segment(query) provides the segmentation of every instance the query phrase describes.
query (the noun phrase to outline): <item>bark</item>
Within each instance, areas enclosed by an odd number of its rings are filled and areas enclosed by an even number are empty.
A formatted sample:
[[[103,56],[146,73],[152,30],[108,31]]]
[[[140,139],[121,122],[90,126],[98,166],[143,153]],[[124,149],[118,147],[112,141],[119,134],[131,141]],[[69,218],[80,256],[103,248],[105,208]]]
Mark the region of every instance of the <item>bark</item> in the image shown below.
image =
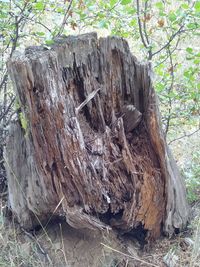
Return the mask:
[[[151,69],[149,64],[142,64],[131,54],[127,42],[123,39],[114,37],[98,38],[95,33],[73,36],[57,39],[54,45],[48,50],[41,47],[27,49],[25,53],[13,57],[8,63],[8,69],[21,104],[21,109],[28,123],[28,127],[25,132],[18,120],[11,125],[5,153],[10,205],[20,224],[27,228],[31,228],[40,223],[45,223],[53,216],[64,216],[69,224],[76,228],[84,228],[99,229],[114,228],[123,233],[139,231],[144,233],[146,238],[158,238],[162,231],[170,235],[177,229],[181,230],[185,227],[188,217],[188,208],[185,195],[185,188],[182,179],[164,138],[161,127],[157,100],[151,81]]]

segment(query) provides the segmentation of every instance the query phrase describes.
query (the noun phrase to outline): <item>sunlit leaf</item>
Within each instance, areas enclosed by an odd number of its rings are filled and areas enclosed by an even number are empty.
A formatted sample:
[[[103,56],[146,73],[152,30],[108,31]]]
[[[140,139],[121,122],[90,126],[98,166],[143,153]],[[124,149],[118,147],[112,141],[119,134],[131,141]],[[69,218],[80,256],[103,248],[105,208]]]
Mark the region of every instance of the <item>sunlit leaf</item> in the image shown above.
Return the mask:
[[[131,26],[136,26],[137,24],[137,19],[135,18],[131,20],[129,24]]]
[[[40,11],[44,9],[45,5],[44,6],[44,2],[40,1],[41,2],[38,2],[34,5],[35,9],[40,10]]]
[[[190,47],[188,47],[187,46],[186,51],[191,54],[193,51],[194,50]]]
[[[50,39],[46,40],[45,39],[45,43],[46,45],[50,45],[54,44],[54,40]]]
[[[192,29],[197,29],[198,28],[198,24],[196,23],[189,23],[188,25],[187,23],[187,28]]]
[[[200,1],[196,1],[195,5],[194,6],[195,10],[198,12],[200,12]]]
[[[189,7],[190,6],[186,3],[184,3],[180,6],[184,9],[188,9]]]
[[[173,12],[170,12],[168,16],[169,20],[172,22],[173,22],[177,19],[177,15]]]
[[[133,1],[131,0],[122,0],[121,3],[122,5],[126,5],[131,3]]]
[[[193,63],[197,65],[200,64],[200,59],[196,59],[193,61],[195,62]]]
[[[41,36],[41,37],[45,35],[45,33],[43,32],[36,32],[36,35]]]
[[[113,7],[118,1],[119,0],[110,0],[110,6]]]
[[[162,2],[159,2],[155,3],[155,6],[159,9],[163,9],[164,7],[164,6]]]

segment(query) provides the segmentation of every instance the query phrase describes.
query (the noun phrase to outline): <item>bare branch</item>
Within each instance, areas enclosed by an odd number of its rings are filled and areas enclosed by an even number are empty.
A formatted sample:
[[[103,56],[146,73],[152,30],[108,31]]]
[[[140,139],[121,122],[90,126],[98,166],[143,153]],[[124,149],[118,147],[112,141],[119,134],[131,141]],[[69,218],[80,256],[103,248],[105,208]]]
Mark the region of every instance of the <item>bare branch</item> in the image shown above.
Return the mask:
[[[139,0],[136,0],[137,6],[137,15],[139,30],[140,36],[143,44],[145,48],[148,48],[148,46],[144,38],[143,32],[142,29],[142,25],[140,17],[140,7]]]
[[[145,1],[144,17],[143,24],[143,28],[144,36],[145,36],[148,47],[148,55],[149,53],[148,59],[151,60],[152,58],[152,49],[150,45],[149,37],[147,33],[146,20],[148,5],[148,0]]]
[[[51,34],[51,29],[43,23],[39,21],[35,20],[34,21],[34,16],[33,16],[30,18],[29,18],[25,16],[24,17],[23,15],[24,19],[29,19],[27,20],[32,21],[39,25],[40,25],[50,32]]]
[[[15,98],[14,96],[10,103],[6,109],[3,113],[2,115],[1,113],[0,120],[0,121],[7,115],[10,110],[11,107],[15,100]]]
[[[184,27],[184,25],[181,25],[178,31],[177,31],[173,34],[171,36],[168,41],[163,47],[156,51],[157,52],[152,53],[152,57],[159,53],[164,49],[170,46],[171,42],[175,39],[175,37],[181,33],[182,33],[182,31]]]
[[[175,80],[174,73],[174,66],[172,56],[172,54],[169,47],[168,50],[170,62],[170,71],[171,79],[171,83],[168,90],[167,91],[168,95],[172,90],[174,85],[174,78]],[[171,117],[172,104],[172,100],[170,96],[169,99],[169,105],[168,114],[166,126],[165,133],[165,139],[166,137],[169,129]]]
[[[63,32],[65,25],[70,13],[69,12],[71,8],[73,1],[74,0],[70,0],[69,6],[68,7],[64,15],[62,23],[60,27],[60,29],[57,35],[57,37],[61,35]]]
[[[171,54],[173,54],[175,50],[177,50],[179,42],[180,42],[180,36],[179,34],[178,39],[174,47],[171,51]],[[160,62],[155,66],[153,67],[155,68],[159,66],[159,65],[164,63],[169,57],[169,53],[167,53],[167,56]]]
[[[143,28],[142,30],[142,25],[140,17],[141,13],[140,15],[140,7],[139,0],[136,1],[137,5],[137,15],[139,31],[142,42],[145,48],[147,49],[148,53],[148,59],[151,60],[152,58],[152,50],[150,45],[149,38],[147,32],[146,25],[146,21],[144,18],[143,24]],[[148,1],[145,1],[145,9],[144,14],[146,14],[148,6]]]
[[[7,82],[8,76],[8,75],[7,71],[6,71],[1,81],[0,86],[0,91],[2,89],[3,85]]]
[[[198,129],[189,134],[185,134],[181,136],[170,141],[168,144],[169,145],[178,140],[182,139],[186,137],[189,137],[193,135],[199,131],[200,131],[200,126]]]

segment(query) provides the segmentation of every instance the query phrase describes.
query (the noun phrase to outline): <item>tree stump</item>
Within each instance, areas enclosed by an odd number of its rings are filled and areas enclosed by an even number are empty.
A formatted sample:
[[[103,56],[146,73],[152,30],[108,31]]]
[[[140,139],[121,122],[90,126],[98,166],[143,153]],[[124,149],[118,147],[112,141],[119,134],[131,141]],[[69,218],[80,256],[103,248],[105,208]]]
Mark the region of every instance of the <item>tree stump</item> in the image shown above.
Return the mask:
[[[8,63],[8,69],[19,99],[22,115],[28,127],[23,126],[22,118],[12,123],[6,147],[5,156],[9,193],[9,202],[12,210],[20,224],[28,229],[47,222],[53,216],[64,216],[69,224],[75,228],[105,229],[112,228],[122,233],[140,233],[147,239],[155,239],[163,232],[170,235],[177,229],[182,230],[187,223],[188,213],[184,183],[166,143],[162,132],[158,104],[151,80],[151,69],[149,64],[142,64],[131,54],[128,44],[124,39],[115,37],[97,38],[96,32],[78,36],[70,36],[57,39],[50,49],[39,47],[29,47],[24,53],[13,56]]]

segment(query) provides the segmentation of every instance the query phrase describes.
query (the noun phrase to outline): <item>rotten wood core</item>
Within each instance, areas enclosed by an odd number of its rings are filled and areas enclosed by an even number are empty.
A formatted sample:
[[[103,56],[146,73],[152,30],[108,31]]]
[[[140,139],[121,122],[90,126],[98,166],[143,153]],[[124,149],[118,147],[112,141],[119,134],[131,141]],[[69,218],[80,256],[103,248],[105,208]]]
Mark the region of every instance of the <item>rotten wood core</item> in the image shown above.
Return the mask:
[[[186,225],[188,214],[188,207],[185,198],[185,187],[164,139],[159,120],[160,118],[155,94],[151,80],[151,70],[149,64],[141,64],[131,53],[127,43],[123,38],[110,37],[98,39],[96,33],[61,38],[48,50],[41,48],[28,48],[24,54],[14,56],[8,63],[9,72],[20,101],[22,110],[28,123],[28,127],[25,132],[17,121],[10,126],[10,132],[5,153],[9,192],[9,199],[11,207],[21,225],[27,228],[31,228],[41,222],[46,222],[53,215],[63,214],[70,225],[77,228],[105,229],[111,227],[125,233],[141,228],[146,234],[146,238],[157,238],[163,231],[168,234],[172,234],[176,228],[181,229]]]

